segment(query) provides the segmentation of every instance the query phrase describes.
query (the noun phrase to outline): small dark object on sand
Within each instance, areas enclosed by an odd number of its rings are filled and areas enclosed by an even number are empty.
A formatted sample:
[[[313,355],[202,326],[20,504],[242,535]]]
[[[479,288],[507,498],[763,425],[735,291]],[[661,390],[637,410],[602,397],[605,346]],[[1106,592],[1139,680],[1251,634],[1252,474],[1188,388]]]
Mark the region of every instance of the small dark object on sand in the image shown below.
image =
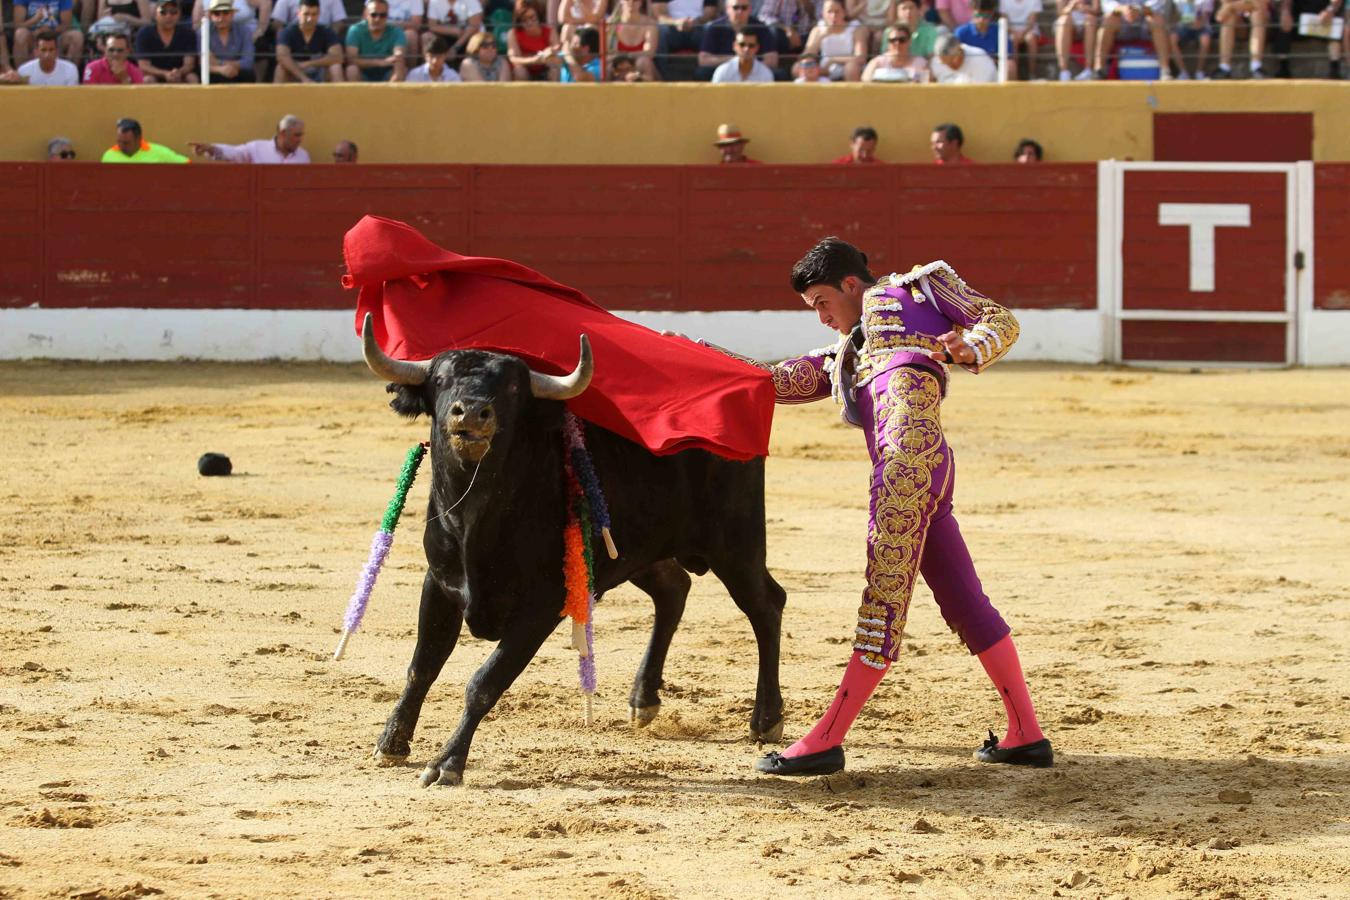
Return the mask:
[[[232,463],[227,455],[209,452],[204,454],[199,458],[197,466],[199,473],[204,476],[229,476],[232,471]]]

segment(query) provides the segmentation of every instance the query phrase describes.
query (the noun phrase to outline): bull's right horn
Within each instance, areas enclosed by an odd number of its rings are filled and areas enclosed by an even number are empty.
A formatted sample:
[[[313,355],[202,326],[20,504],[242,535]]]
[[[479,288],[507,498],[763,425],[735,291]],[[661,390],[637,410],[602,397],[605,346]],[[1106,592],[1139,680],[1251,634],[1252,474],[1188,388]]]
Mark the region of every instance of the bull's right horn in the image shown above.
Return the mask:
[[[386,355],[378,344],[374,336],[372,315],[368,312],[363,321],[362,331],[363,353],[368,366],[375,375],[390,382],[407,385],[420,385],[425,383],[430,373],[431,364],[429,360],[417,362],[397,360]]]
[[[580,337],[580,358],[573,372],[565,376],[546,375],[530,369],[531,390],[534,397],[543,399],[566,400],[576,397],[586,390],[592,378],[594,365],[588,336],[583,333]]]

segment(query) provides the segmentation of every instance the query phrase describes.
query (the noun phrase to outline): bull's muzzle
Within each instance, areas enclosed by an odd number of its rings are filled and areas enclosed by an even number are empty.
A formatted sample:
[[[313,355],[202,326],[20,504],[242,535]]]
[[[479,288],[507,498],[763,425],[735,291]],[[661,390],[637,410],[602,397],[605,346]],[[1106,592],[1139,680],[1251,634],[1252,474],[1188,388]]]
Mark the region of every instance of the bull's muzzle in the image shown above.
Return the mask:
[[[444,427],[452,449],[458,457],[477,463],[489,450],[491,441],[497,429],[497,417],[490,401],[455,400],[449,407]]]

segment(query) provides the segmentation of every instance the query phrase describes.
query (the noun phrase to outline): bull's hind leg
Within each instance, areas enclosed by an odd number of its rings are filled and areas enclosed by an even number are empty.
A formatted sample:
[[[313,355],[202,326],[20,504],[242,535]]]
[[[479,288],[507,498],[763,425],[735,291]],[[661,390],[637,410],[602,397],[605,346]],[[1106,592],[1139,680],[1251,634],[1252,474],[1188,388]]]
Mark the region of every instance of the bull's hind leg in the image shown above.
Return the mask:
[[[464,710],[458,727],[439,755],[427,765],[419,778],[423,786],[461,784],[470,744],[480,722],[524,669],[548,636],[562,620],[556,613],[536,608],[527,615],[507,623],[506,634],[467,684]],[[523,599],[520,606],[530,608],[531,602]]]
[[[737,605],[750,620],[758,646],[758,676],[755,704],[750,723],[750,735],[753,740],[764,742],[778,742],[783,732],[783,704],[779,680],[781,620],[786,598],[785,591],[762,565],[746,565],[745,561],[732,560],[713,564],[713,571],[726,587]]]
[[[663,680],[663,670],[669,648],[684,611],[691,584],[691,580],[683,568],[673,560],[665,560],[655,564],[631,578],[631,582],[650,596],[655,606],[654,624],[648,647],[638,668],[629,701],[631,718],[639,726],[646,726],[658,715],[661,701],[659,693]]]
[[[384,764],[402,763],[410,755],[410,743],[417,724],[425,697],[455,646],[462,627],[463,615],[458,603],[437,584],[428,572],[424,579],[415,649],[407,673],[405,687],[390,716],[375,749],[375,758]]]

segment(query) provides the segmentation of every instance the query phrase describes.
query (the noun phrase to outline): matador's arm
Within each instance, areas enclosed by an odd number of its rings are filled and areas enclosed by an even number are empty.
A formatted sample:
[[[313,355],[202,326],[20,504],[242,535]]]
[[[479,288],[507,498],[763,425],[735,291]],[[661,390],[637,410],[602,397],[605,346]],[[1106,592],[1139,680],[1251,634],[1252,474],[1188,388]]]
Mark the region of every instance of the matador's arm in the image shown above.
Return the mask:
[[[915,270],[905,277],[904,281],[915,283],[953,325],[973,351],[975,359],[973,363],[962,363],[963,368],[977,374],[1004,356],[1019,336],[1020,326],[1011,312],[967,284],[945,262],[935,262]]]

